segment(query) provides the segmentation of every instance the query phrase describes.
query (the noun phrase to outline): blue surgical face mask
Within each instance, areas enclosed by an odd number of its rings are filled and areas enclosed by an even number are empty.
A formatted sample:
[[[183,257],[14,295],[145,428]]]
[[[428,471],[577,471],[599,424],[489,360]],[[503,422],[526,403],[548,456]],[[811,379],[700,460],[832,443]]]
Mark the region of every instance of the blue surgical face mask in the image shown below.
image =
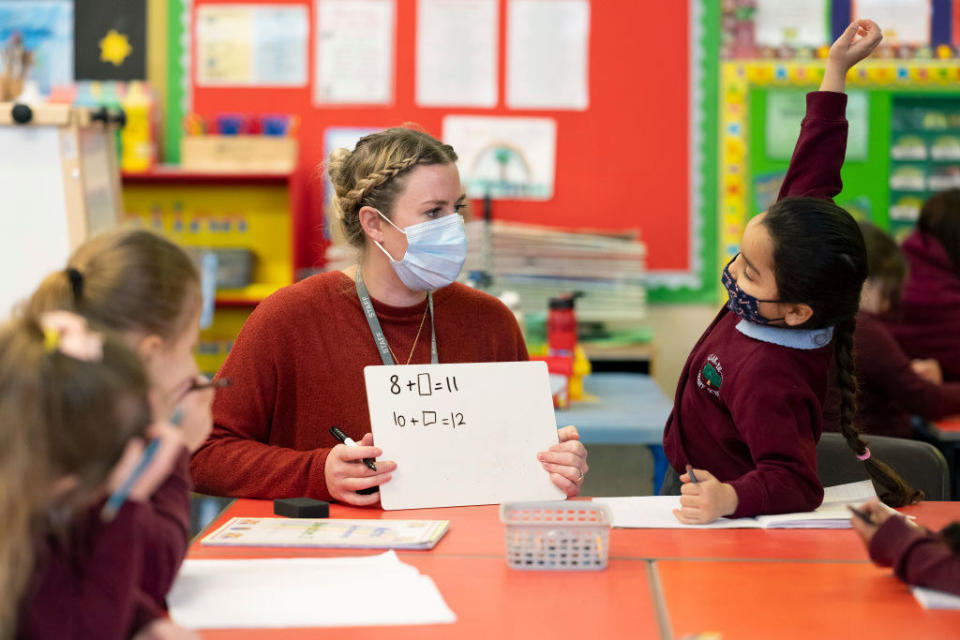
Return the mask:
[[[769,319],[759,314],[759,302],[766,302],[776,303],[780,300],[761,300],[745,292],[739,287],[729,271],[729,267],[739,255],[738,253],[724,268],[721,280],[728,294],[729,300],[727,306],[734,314],[749,322],[757,324],[768,324],[781,321],[785,318]]]
[[[380,243],[373,241],[388,257],[395,272],[405,286],[414,291],[432,291],[453,283],[458,276],[466,259],[467,241],[463,217],[459,214],[451,214],[401,229],[380,212],[377,212],[385,220],[407,236],[407,249],[401,260],[395,260]]]

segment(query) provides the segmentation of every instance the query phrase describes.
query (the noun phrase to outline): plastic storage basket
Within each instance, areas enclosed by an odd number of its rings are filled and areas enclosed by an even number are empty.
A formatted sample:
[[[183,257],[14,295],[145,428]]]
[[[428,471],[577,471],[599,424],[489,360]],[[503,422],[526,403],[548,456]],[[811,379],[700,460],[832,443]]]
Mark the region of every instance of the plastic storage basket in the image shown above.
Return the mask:
[[[522,502],[501,504],[500,516],[506,527],[506,552],[508,566],[518,569],[547,570],[597,570],[607,567],[609,546],[608,542],[612,516],[607,506],[586,501],[558,501],[554,502]]]

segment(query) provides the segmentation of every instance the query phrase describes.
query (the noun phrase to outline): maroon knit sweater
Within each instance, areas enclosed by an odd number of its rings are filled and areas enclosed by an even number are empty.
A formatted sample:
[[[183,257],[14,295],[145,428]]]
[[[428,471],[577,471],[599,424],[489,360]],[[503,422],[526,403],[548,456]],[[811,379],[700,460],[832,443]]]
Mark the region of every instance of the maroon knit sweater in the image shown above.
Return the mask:
[[[326,458],[335,442],[328,432],[334,424],[356,441],[370,430],[363,367],[383,364],[356,294],[354,281],[339,271],[313,276],[280,291],[261,303],[249,318],[218,375],[232,380],[231,386],[220,391],[213,404],[214,428],[209,440],[194,455],[191,468],[198,491],[218,495],[263,498],[307,496],[330,500],[324,474]],[[440,363],[515,361],[529,358],[514,314],[495,298],[457,283],[434,292],[436,336]],[[427,302],[406,308],[393,307],[372,300],[386,338],[398,358],[405,362],[422,322],[424,326],[411,362],[430,362],[430,319],[423,320]]]
[[[815,449],[823,427],[823,404],[834,354],[832,346],[808,350],[795,349],[749,338],[735,328],[740,319],[724,308],[695,345],[684,367],[677,388],[674,407],[664,431],[664,449],[672,467],[682,474],[687,464],[707,470],[736,489],[739,503],[733,517],[811,510],[822,502],[823,490],[817,474]],[[807,112],[779,198],[798,196],[831,198],[842,189],[840,172],[845,152],[847,125],[845,117],[846,94],[814,91],[807,95]],[[719,387],[705,379],[705,369],[708,365],[722,377]]]
[[[939,360],[945,379],[960,382],[960,266],[953,265],[942,245],[933,236],[916,231],[904,241],[902,247],[909,264],[909,275],[903,291],[899,318],[889,320],[887,324],[897,341],[910,358],[931,358]]]

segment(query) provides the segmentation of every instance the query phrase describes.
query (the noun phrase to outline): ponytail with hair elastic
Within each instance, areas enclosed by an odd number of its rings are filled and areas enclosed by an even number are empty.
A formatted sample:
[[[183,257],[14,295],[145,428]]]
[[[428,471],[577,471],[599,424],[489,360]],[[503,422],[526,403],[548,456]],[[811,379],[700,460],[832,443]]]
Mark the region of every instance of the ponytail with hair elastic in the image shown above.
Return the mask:
[[[66,272],[70,282],[74,300],[77,304],[83,296],[83,289],[84,281],[82,273],[77,269],[73,267],[67,267]]]
[[[900,476],[887,465],[872,455],[855,425],[857,383],[854,373],[853,345],[856,323],[855,316],[837,323],[835,330],[835,349],[838,377],[838,383],[841,395],[840,431],[848,445],[865,465],[868,473],[878,491],[878,495],[883,502],[892,507],[900,507],[915,503],[923,498],[923,492],[915,489],[907,484]]]

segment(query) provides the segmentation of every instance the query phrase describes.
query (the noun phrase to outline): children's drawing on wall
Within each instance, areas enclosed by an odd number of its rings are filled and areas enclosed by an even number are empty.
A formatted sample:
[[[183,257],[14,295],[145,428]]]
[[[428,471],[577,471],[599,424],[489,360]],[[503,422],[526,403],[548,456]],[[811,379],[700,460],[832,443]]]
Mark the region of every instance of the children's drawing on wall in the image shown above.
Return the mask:
[[[548,200],[552,198],[555,172],[556,122],[548,118],[533,118],[450,116],[444,118],[443,140],[457,149],[461,179],[469,198],[481,198],[487,196],[498,199]]]
[[[68,0],[59,1],[37,2],[30,0],[0,0],[0,101],[10,101],[14,100],[31,101],[49,93],[52,87],[70,84],[73,76],[73,3]]]

